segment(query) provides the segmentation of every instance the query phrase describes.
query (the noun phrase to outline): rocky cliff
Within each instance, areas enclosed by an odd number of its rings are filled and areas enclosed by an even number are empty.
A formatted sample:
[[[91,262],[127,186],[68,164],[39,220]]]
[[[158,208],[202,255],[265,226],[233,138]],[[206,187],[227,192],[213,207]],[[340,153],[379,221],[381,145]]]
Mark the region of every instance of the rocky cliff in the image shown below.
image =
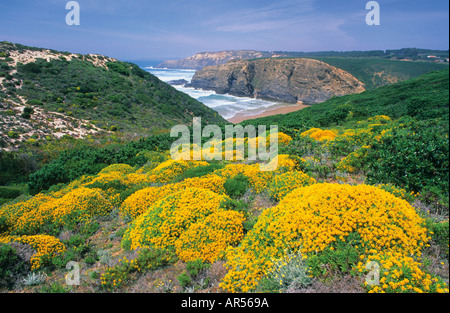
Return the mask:
[[[271,52],[266,52],[250,50],[237,50],[235,51],[207,52],[198,53],[194,55],[184,59],[174,60],[168,60],[162,63],[157,66],[158,68],[181,69],[201,69],[206,66],[212,66],[224,64],[232,60],[238,60],[253,59],[282,56]]]
[[[290,103],[302,102],[308,104],[312,104],[322,102],[332,97],[363,92],[365,88],[361,82],[347,72],[317,60],[309,59],[285,59],[272,58],[268,59],[246,60],[231,61],[223,65],[205,67],[201,70],[197,71],[192,80],[187,86],[207,90],[213,90],[220,94],[228,93],[237,96],[250,97]]]

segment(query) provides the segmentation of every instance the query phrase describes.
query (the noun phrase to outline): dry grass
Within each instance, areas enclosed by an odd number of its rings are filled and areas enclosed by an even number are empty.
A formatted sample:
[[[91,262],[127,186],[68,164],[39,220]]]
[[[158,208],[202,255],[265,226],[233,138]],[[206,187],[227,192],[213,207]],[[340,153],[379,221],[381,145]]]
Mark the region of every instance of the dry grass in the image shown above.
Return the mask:
[[[293,289],[286,292],[290,293],[364,293],[365,291],[362,281],[348,274],[344,276],[335,274],[325,280],[321,280],[315,279],[310,286],[299,289]]]

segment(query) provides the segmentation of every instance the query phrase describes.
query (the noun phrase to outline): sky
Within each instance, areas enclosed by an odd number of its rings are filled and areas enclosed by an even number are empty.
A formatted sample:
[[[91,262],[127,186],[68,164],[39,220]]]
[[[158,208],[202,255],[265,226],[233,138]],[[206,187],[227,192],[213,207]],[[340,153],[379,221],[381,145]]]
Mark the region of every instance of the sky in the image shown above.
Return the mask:
[[[0,41],[5,41],[75,53],[97,53],[123,60],[161,60],[187,57],[199,52],[248,49],[267,51],[339,51],[395,49],[408,47],[449,50],[449,0],[420,1],[416,0],[379,0],[380,12],[380,25],[367,26],[366,15],[371,11],[366,8],[367,0],[157,0],[77,0],[80,7],[80,25],[66,25],[66,15],[71,11],[66,9],[67,0],[0,0]]]

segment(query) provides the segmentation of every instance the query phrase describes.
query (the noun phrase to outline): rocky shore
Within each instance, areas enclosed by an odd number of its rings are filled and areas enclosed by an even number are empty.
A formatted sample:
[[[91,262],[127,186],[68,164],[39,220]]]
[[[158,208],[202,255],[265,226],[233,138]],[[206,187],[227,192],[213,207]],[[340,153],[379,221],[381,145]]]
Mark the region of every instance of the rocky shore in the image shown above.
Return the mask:
[[[234,60],[222,65],[209,66],[197,71],[188,87],[214,91],[219,94],[229,94],[237,96],[248,97],[280,102],[312,104],[325,101],[334,96],[341,96],[365,91],[364,84],[347,72],[317,60],[302,58],[297,59],[275,58],[247,60]]]

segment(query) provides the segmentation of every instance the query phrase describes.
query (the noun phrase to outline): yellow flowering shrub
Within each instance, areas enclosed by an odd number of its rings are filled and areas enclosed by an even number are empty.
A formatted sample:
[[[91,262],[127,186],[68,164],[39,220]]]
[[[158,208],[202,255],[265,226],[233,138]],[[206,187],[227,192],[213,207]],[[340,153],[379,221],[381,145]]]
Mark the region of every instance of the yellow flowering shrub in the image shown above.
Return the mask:
[[[379,281],[373,284],[369,284],[365,281],[365,286],[369,289],[369,293],[403,293],[407,292],[424,293],[449,293],[448,286],[437,278],[432,278],[430,274],[426,274],[421,268],[423,265],[410,256],[399,252],[389,252],[366,256],[361,256],[362,261],[358,263],[358,268],[360,272],[367,272],[365,265],[369,262],[374,262],[378,265]]]
[[[52,222],[52,214],[54,206],[56,199],[52,199],[42,203],[38,206],[31,210],[25,213],[18,218],[14,228],[11,234],[22,235],[32,235],[37,234],[43,230],[44,226],[48,226],[47,227],[46,231],[56,231],[56,227],[53,227]]]
[[[124,174],[128,174],[134,171],[133,167],[127,164],[112,164],[102,169],[99,173],[100,174],[104,174],[114,172],[118,172]]]
[[[221,169],[215,171],[211,174],[207,175],[208,178],[214,175],[226,178],[232,178],[240,174],[242,174],[248,178],[250,185],[256,193],[260,193],[267,185],[273,176],[274,173],[271,171],[260,171],[260,164],[245,165],[247,164],[229,164]]]
[[[178,161],[170,159],[160,164],[150,172],[150,178],[149,179],[153,182],[158,182],[162,183],[169,182],[186,171],[187,169],[192,168],[198,166],[205,166],[209,164],[204,161],[192,161],[178,160]]]
[[[24,216],[23,220],[27,221],[26,220],[30,217],[34,216],[41,205],[47,202],[51,202],[55,199],[51,197],[43,194],[38,194],[28,200],[9,205],[6,205],[0,208],[0,233],[9,233],[13,232],[18,229],[22,228],[22,226],[18,225],[19,221]],[[21,234],[24,232],[20,231],[17,233]],[[23,223],[22,221],[19,223]]]
[[[278,140],[279,144],[283,145],[287,145],[288,144],[292,141],[292,137],[284,133],[280,132],[278,134]]]
[[[424,221],[409,203],[377,187],[365,185],[356,186],[332,184],[315,184],[310,186],[299,188],[290,193],[275,207],[264,211],[253,228],[244,238],[239,247],[227,249],[227,266],[229,271],[221,283],[222,288],[231,292],[246,292],[255,288],[259,280],[273,265],[274,260],[281,258],[288,251],[299,251],[306,257],[316,254],[328,247],[332,248],[338,239],[344,241],[349,235],[361,237],[359,244],[363,249],[362,256],[377,255],[390,252],[406,255],[421,256],[421,250],[429,240],[426,229],[422,226]]]
[[[302,172],[296,171],[291,171],[275,176],[271,182],[268,187],[268,191],[270,196],[279,201],[290,192],[297,188],[314,184],[316,181],[315,179]]]
[[[170,184],[165,186],[159,187],[150,187],[139,190],[124,200],[119,209],[122,216],[126,216],[134,219],[145,212],[159,200],[178,190],[176,184]]]
[[[135,173],[131,173],[126,175],[125,175],[123,179],[122,178],[122,183],[127,186],[133,186],[141,184],[149,183],[151,182],[149,179],[148,175]]]
[[[225,194],[224,184],[226,179],[217,175],[209,175],[206,177],[200,177],[188,178],[181,182],[176,184],[177,189],[188,188],[197,188],[206,189],[214,192],[220,194]]]
[[[218,259],[220,255],[224,252],[229,245],[236,245],[243,239],[243,223],[245,219],[243,214],[235,211],[218,211],[210,215],[203,220],[193,224],[184,232],[180,236],[175,242],[176,252],[180,259],[186,262],[201,259],[204,261],[212,263]]]
[[[383,115],[379,115],[377,116],[371,117],[367,119],[367,122],[373,124],[385,124],[391,122],[392,120],[389,116]],[[360,123],[359,121],[358,124]]]
[[[345,157],[336,165],[336,169],[343,172],[354,173],[364,169],[364,163],[365,165],[364,159],[367,155],[371,147],[365,145]]]
[[[301,132],[301,136],[307,136],[317,141],[333,141],[337,136],[336,132],[331,130],[324,130],[317,128],[313,128],[309,130],[302,133]]]
[[[65,251],[66,251],[65,245],[61,243],[60,240],[52,236],[46,235],[36,235],[32,236],[10,236],[0,237],[0,243],[4,243],[17,242],[25,244],[29,244],[36,252],[31,258],[31,267],[33,271],[48,263],[52,258]]]
[[[221,209],[221,204],[227,198],[205,189],[189,188],[172,194],[158,201],[143,214],[137,217],[127,230],[123,237],[122,244],[125,248],[133,250],[140,247],[151,246],[158,248],[164,248],[169,246],[173,246],[177,238],[194,223]]]
[[[224,186],[225,178],[215,175],[211,175],[207,177],[201,177],[189,178],[179,183],[165,185],[158,187],[148,187],[137,191],[123,201],[119,208],[120,214],[124,217],[129,217],[133,219],[142,214],[159,200],[175,192],[188,188],[193,188],[206,189],[221,194],[225,193]]]
[[[98,216],[104,216],[110,213],[112,208],[110,203],[104,196],[101,190],[85,188],[81,187],[74,190],[56,201],[52,205],[52,219],[54,223],[60,226],[65,226],[72,227],[81,222],[86,222],[92,218]]]
[[[281,173],[291,171],[295,169],[295,168],[298,164],[298,162],[290,157],[289,155],[285,154],[279,154],[277,160],[277,164],[278,166],[276,170],[275,169],[275,173]]]
[[[35,206],[17,219],[13,232],[17,234],[36,234],[44,229],[46,232],[57,233],[59,229],[65,226],[69,228],[73,228],[79,223],[85,223],[97,216],[106,216],[112,209],[111,204],[105,197],[102,191],[98,189],[92,189],[81,187],[70,192],[58,199],[50,199]],[[37,197],[37,199],[42,199],[42,197]]]
[[[95,177],[96,176],[87,175],[83,175],[75,180],[69,183],[69,184],[57,191],[53,191],[48,193],[51,197],[56,198],[60,198],[62,197],[73,190],[77,188],[86,186],[90,184]]]

